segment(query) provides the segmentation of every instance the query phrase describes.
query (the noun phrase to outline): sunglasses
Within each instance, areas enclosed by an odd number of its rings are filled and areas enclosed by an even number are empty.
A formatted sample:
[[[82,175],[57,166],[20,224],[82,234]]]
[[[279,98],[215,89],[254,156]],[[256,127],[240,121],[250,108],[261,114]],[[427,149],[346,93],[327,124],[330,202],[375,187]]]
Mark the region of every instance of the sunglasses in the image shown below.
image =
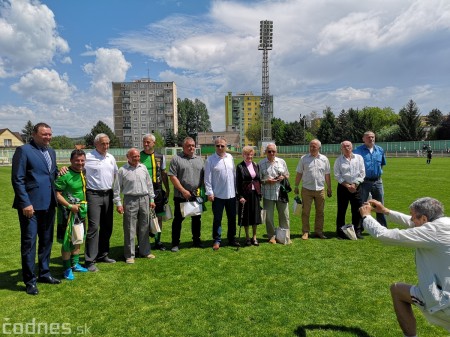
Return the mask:
[[[224,148],[227,146],[223,145],[216,145],[217,148]]]
[[[267,153],[276,153],[276,151],[272,150],[268,150]]]

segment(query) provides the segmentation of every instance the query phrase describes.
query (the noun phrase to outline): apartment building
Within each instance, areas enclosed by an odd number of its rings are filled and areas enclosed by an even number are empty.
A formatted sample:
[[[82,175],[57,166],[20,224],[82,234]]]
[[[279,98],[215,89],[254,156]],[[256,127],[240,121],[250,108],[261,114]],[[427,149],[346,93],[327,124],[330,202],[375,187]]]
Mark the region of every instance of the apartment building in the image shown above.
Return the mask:
[[[246,133],[249,127],[257,123],[262,119],[261,112],[261,96],[255,96],[252,92],[238,93],[234,95],[230,91],[225,98],[225,107],[226,131],[231,132],[239,132],[240,138],[240,144],[241,148],[244,146],[257,146],[259,145],[252,142],[246,137]],[[270,96],[270,102],[273,107],[273,96]]]
[[[176,84],[173,82],[157,82],[147,79],[142,79],[131,82],[112,82],[114,124],[114,131],[120,142],[120,146],[125,148],[134,147],[141,148],[142,144],[142,136],[148,133],[153,133],[157,131],[164,137],[169,130],[176,134],[178,133],[177,105],[177,95]]]

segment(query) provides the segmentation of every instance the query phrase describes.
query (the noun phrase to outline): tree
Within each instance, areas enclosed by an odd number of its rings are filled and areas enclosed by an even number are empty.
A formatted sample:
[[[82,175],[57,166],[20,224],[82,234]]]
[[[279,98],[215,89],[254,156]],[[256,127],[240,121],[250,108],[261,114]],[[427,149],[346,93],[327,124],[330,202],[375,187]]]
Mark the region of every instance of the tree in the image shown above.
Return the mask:
[[[155,147],[157,148],[161,148],[165,146],[165,142],[163,137],[161,133],[159,131],[155,131],[152,133],[155,138]]]
[[[410,141],[423,140],[425,134],[423,126],[421,124],[421,120],[419,111],[417,106],[415,102],[411,99],[407,104],[407,105],[402,108],[399,113],[400,119],[398,123],[399,127],[399,133],[398,133],[400,141]]]
[[[75,147],[75,141],[66,136],[54,136],[56,137],[52,137],[51,143],[51,147],[54,149],[74,149]]]
[[[359,125],[359,129],[363,130],[362,133],[369,130],[374,132],[376,134],[385,127],[390,126],[398,122],[399,116],[395,113],[393,109],[389,107],[382,108],[376,107],[364,107],[359,113],[358,123]]]
[[[262,123],[260,119],[258,117],[253,124],[248,128],[245,135],[248,139],[248,140],[254,144],[258,144],[261,140],[261,133]]]
[[[330,107],[328,107],[323,111],[324,116],[320,124],[319,128],[317,132],[317,137],[322,143],[327,144],[331,144],[336,142],[335,133],[334,135],[336,128],[336,120],[334,115]]]
[[[31,140],[31,138],[33,131],[34,127],[33,123],[29,120],[28,121],[24,127],[21,131],[22,133],[21,135],[24,142],[27,143]]]
[[[440,110],[435,108],[430,111],[427,117],[427,125],[431,126],[436,127],[440,125],[444,118],[444,117],[441,111]]]
[[[178,99],[178,122],[179,132],[184,131],[189,136],[195,139],[199,132],[212,132],[208,111],[205,104],[199,100],[192,101],[186,97],[184,100]]]
[[[304,142],[304,130],[300,122],[299,121],[295,121],[286,124],[284,130],[284,138],[282,144],[283,145],[296,145],[303,144]]]
[[[176,141],[176,136],[173,132],[173,130],[169,129],[171,130],[166,131],[165,142],[165,146],[168,147],[172,147],[176,146],[177,142]]]
[[[286,123],[281,119],[279,118],[273,118],[272,121],[272,138],[276,144],[283,144]]]
[[[440,125],[436,128],[435,135],[435,139],[438,140],[443,140],[450,139],[450,114],[449,114],[445,116],[444,117]]]
[[[119,141],[118,139],[108,125],[101,121],[98,121],[96,125],[91,129],[91,132],[84,137],[85,141],[85,144],[87,148],[92,147],[94,147],[94,140],[96,135],[100,133],[105,133],[103,134],[109,135],[108,136],[110,140],[110,147],[112,148],[116,147],[120,147]]]

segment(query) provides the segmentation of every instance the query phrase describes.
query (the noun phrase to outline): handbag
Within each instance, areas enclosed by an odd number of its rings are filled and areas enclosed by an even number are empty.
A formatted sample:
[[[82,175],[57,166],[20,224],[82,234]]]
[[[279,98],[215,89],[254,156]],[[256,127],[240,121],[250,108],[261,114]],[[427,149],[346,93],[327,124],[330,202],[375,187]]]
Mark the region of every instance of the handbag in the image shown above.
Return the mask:
[[[158,219],[154,210],[152,209],[150,209],[149,219],[150,221],[150,231],[152,234],[156,234],[161,232],[161,230],[159,224]]]
[[[275,231],[276,237],[276,242],[282,244],[286,245],[291,243],[290,236],[290,230],[289,228],[285,228],[277,227]]]
[[[297,194],[294,198],[293,207],[293,214],[296,215],[300,216],[302,212],[302,202],[299,196]]]
[[[261,209],[261,224],[265,224],[266,222],[266,215],[267,213],[265,209]]]
[[[195,216],[201,215],[202,211],[203,211],[202,204],[200,204],[196,201],[188,201],[186,202],[181,202],[180,205],[180,209],[182,216],[182,217]]]
[[[76,214],[72,228],[72,244],[76,245],[77,244],[82,244],[84,241],[84,224],[78,216]]]
[[[169,204],[165,204],[164,206],[164,210],[165,212],[162,218],[163,221],[165,221],[169,220],[173,218],[173,216],[171,208]]]

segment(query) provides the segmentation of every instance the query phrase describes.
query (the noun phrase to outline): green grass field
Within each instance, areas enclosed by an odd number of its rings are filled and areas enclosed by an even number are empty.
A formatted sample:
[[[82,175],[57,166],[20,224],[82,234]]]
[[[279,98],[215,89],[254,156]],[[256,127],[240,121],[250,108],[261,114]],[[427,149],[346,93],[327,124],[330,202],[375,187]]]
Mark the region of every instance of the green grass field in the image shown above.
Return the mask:
[[[301,226],[299,217],[291,216],[291,236],[294,244],[287,246],[267,244],[264,225],[259,227],[258,238],[261,243],[260,247],[243,247],[239,250],[225,246],[215,253],[211,248],[212,216],[210,205],[202,217],[202,238],[208,248],[203,249],[191,248],[190,220],[183,223],[181,249],[179,253],[152,251],[158,257],[154,260],[138,259],[134,265],[125,264],[122,255],[123,249],[122,218],[116,213],[110,255],[119,261],[114,265],[99,264],[100,273],[77,274],[73,282],[64,281],[59,285],[39,284],[40,295],[27,296],[21,277],[20,248],[20,235],[17,214],[12,208],[13,193],[10,181],[10,167],[0,167],[0,184],[2,192],[0,207],[0,306],[1,334],[13,332],[24,335],[26,326],[44,329],[57,334],[103,336],[270,336],[402,336],[392,308],[389,290],[390,284],[397,281],[416,283],[413,250],[382,245],[365,234],[365,240],[343,241],[334,239],[336,207],[336,182],[333,177],[333,197],[326,201],[325,232],[332,239],[301,241]],[[411,201],[422,196],[436,197],[450,208],[448,188],[450,179],[450,158],[434,158],[431,165],[425,165],[425,158],[390,158],[383,174],[387,207],[406,212]],[[442,329],[432,326],[417,312],[418,335],[430,337],[450,335]],[[54,242],[51,267],[53,276],[61,278],[62,270],[59,244]],[[165,222],[163,229],[163,242],[170,248],[171,222]],[[293,184],[297,159],[287,159]]]

